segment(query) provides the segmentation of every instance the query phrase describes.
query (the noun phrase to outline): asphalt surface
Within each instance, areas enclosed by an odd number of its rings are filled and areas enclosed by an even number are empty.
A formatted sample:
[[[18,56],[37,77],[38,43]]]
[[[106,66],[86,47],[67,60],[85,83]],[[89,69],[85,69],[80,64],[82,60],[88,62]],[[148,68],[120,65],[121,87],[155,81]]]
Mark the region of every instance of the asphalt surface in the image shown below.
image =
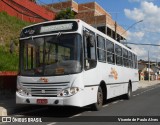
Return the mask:
[[[27,125],[30,124],[57,125],[91,125],[89,124],[95,125],[100,124],[117,125],[138,125],[136,124],[145,125],[159,125],[160,123],[160,84],[159,84],[146,88],[140,89],[135,92],[132,93],[132,98],[129,100],[124,100],[122,96],[112,99],[108,100],[107,102],[100,111],[93,111],[88,107],[81,108],[71,107],[40,107],[37,109],[28,109],[27,111],[19,112],[15,114],[12,115],[12,117],[22,117],[22,118],[26,117],[33,118],[31,117],[38,118],[42,118],[43,123],[23,123]],[[146,122],[120,122],[120,117],[124,120],[129,120],[134,118],[134,119],[138,120],[138,118]],[[21,123],[5,123],[6,124],[23,124]],[[151,120],[155,122],[150,122],[149,123],[148,118],[152,118]],[[158,118],[159,122],[156,122]],[[144,117],[139,117],[142,116]],[[147,123],[146,121],[147,118]],[[5,124],[1,123],[0,124]]]

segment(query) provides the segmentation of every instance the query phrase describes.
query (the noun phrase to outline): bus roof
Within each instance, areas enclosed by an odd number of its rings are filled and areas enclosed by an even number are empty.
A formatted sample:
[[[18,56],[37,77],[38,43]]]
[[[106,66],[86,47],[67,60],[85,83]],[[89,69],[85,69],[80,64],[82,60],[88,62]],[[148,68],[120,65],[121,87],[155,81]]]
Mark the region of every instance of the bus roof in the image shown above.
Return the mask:
[[[24,29],[36,26],[40,25],[47,24],[54,22],[60,22],[73,21],[78,22],[87,28],[88,28],[94,32],[97,32],[95,33],[113,42],[114,43],[115,43],[120,46],[128,50],[129,51],[130,51],[137,55],[136,53],[131,50],[131,49],[127,47],[123,44],[117,41],[103,33],[92,26],[83,21],[79,19],[67,19],[63,20],[59,20],[47,21],[39,23],[38,23],[24,27],[22,30],[24,30]]]

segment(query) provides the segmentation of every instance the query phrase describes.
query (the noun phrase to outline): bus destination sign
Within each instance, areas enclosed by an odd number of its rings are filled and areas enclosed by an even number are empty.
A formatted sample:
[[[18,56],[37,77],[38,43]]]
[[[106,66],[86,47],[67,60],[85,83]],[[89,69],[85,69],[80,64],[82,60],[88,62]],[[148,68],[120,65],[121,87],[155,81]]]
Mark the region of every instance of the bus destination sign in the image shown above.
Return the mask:
[[[50,34],[60,32],[69,32],[76,31],[78,29],[78,25],[76,21],[61,21],[57,22],[52,22],[44,23],[28,27],[23,29],[21,33],[21,37],[20,35],[21,38],[33,36],[46,34]]]
[[[67,24],[63,24],[55,25],[45,26],[41,27],[40,32],[41,33],[49,32],[56,31],[70,30],[72,29],[73,25],[73,23],[69,23]]]

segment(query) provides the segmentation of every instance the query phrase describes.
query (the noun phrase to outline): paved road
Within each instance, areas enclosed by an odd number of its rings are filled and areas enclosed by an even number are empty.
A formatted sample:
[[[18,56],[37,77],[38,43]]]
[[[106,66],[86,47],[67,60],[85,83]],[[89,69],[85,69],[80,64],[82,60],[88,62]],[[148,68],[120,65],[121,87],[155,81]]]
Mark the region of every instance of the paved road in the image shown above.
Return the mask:
[[[98,120],[97,121],[101,118],[102,118],[104,122],[105,120],[103,119],[110,120],[110,117],[100,117],[102,116],[117,116],[121,118],[123,116],[134,116],[134,118],[137,118],[137,116],[159,116],[160,118],[160,84],[146,88],[137,90],[138,91],[134,92],[131,100],[125,100],[121,97],[112,99],[110,100],[106,103],[101,111],[92,111],[87,107],[83,108],[67,107],[63,108],[63,107],[48,108],[44,107],[34,110],[29,110],[25,112],[19,113],[12,115],[14,117],[40,117],[43,121],[44,119],[49,122],[47,123],[43,123],[41,124],[50,125],[76,125],[74,124],[86,125],[93,124],[91,125],[104,124],[111,124],[115,125],[119,124],[122,125],[126,124],[126,125],[130,124],[137,125],[137,124],[152,125],[156,124],[156,125],[160,124],[160,120],[159,122],[146,123],[148,122],[140,122],[136,123],[130,122],[129,123],[123,122],[115,122],[115,123],[107,122],[105,123],[103,122],[99,123],[94,121]],[[58,122],[53,120],[57,118],[61,118],[61,119],[61,121],[63,120],[63,122]],[[66,119],[72,120],[76,120],[75,121],[75,122],[64,122]],[[80,122],[74,123],[79,119],[82,121],[91,121],[89,122]],[[156,118],[152,117],[154,120],[156,120]],[[66,118],[65,119],[62,119],[62,118]],[[94,117],[89,117],[92,116]]]

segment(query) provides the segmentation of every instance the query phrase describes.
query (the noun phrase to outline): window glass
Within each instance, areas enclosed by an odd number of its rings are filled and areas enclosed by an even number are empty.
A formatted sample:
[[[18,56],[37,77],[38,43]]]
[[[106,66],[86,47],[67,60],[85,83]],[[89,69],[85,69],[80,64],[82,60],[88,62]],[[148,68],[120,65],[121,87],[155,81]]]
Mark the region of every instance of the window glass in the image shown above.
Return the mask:
[[[132,57],[132,53],[130,52],[128,52],[129,65],[130,68],[133,68],[133,64]]]
[[[106,47],[107,51],[114,53],[114,43],[110,42],[112,41],[107,40],[106,43]]]
[[[135,61],[134,59],[135,63],[135,67],[133,68],[137,69],[137,56],[135,56]]]
[[[99,36],[97,36],[97,48],[98,56],[98,60],[101,61],[105,62],[106,60],[106,56],[105,43],[105,39],[103,37]]]
[[[135,56],[136,55],[132,54],[132,63],[134,69],[135,67]]]
[[[26,76],[40,76],[38,75],[45,76],[64,75],[72,74],[81,72],[82,66],[82,54],[81,56],[82,50],[82,43],[81,36],[78,34],[62,34],[57,39],[57,35],[39,37],[31,39],[23,40],[20,43],[20,54],[21,52],[20,61],[20,74]]]
[[[105,49],[105,39],[103,37],[97,36],[97,47],[103,49]]]
[[[84,35],[83,39],[84,37],[83,42],[84,40],[84,60],[85,70],[88,70],[96,67],[97,63],[96,52],[96,47],[95,38],[95,34],[91,31],[87,29],[84,28],[83,35]]]
[[[110,63],[115,63],[114,50],[114,43],[110,42],[112,41],[106,40],[106,44],[107,56],[107,62]]]
[[[125,49],[123,49],[123,58],[128,58],[128,51]]]
[[[122,49],[119,45],[115,45],[115,49],[116,59],[116,64],[118,65],[122,65]]]
[[[130,52],[128,52],[128,59],[132,60],[132,53]]]
[[[106,52],[103,50],[98,49],[98,60],[101,61],[105,62],[106,60]]]
[[[123,64],[125,67],[129,67],[128,55],[128,51],[125,49],[123,49]]]
[[[114,63],[115,62],[114,58],[114,54],[109,52],[107,52],[107,62],[110,63]]]
[[[118,55],[122,56],[122,49],[119,45],[115,45],[115,54]]]
[[[117,55],[116,56],[116,64],[118,65],[122,65],[122,57]]]

